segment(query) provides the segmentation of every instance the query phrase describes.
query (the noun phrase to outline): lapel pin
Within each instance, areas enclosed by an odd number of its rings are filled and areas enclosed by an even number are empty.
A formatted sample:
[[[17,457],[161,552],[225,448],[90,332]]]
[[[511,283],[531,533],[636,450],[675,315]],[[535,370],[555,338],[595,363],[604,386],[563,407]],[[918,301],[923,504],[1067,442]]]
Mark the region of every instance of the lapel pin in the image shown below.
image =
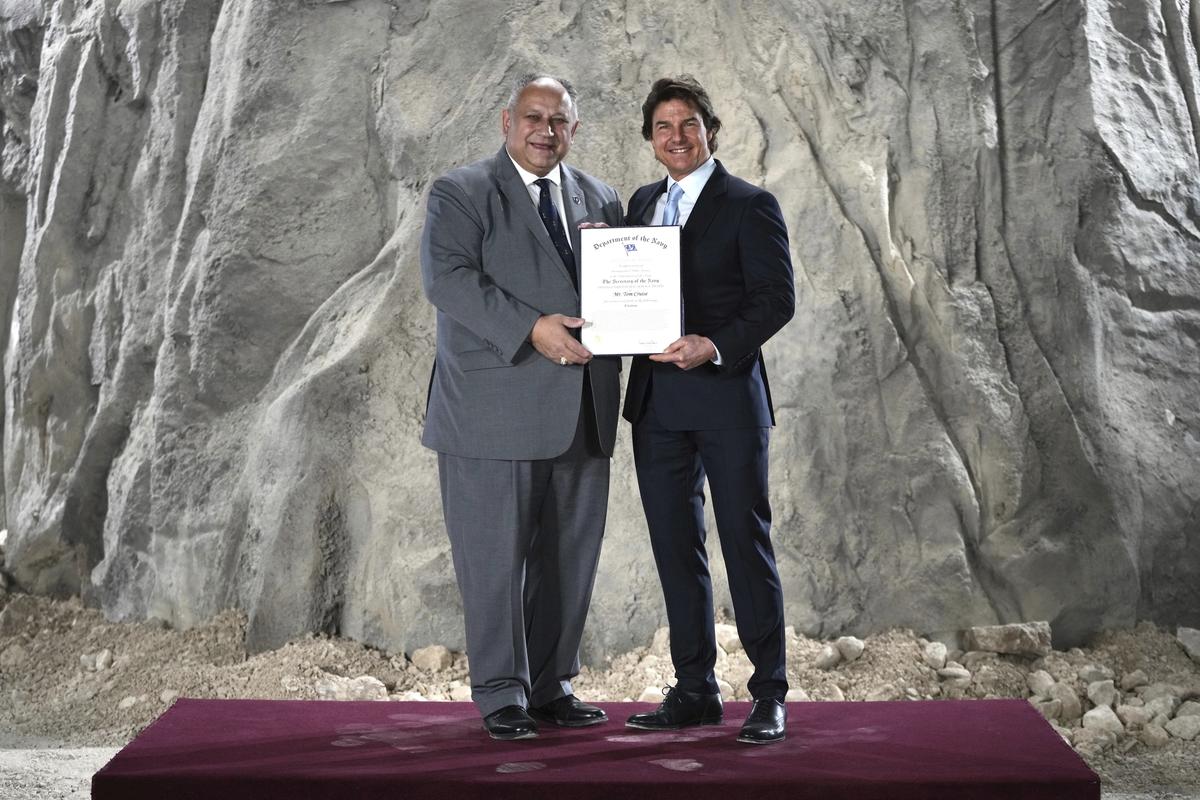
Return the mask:
[[[572,196],[572,200],[575,205],[581,205],[582,203],[582,198],[578,196]]]

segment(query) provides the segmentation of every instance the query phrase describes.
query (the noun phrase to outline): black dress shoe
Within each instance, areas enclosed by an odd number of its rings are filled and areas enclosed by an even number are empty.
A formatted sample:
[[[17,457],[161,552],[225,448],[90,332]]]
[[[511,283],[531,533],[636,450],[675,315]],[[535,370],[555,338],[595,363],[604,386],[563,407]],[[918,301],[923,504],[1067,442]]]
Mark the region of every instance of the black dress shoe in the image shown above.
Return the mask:
[[[787,713],[785,704],[782,700],[772,698],[755,700],[751,711],[741,729],[737,738],[739,742],[755,744],[768,744],[781,741],[785,738]]]
[[[720,693],[704,694],[686,692],[670,686],[664,700],[655,711],[632,715],[626,722],[627,727],[649,730],[672,730],[694,725],[717,725],[723,721],[723,707]]]
[[[582,702],[572,694],[559,698],[539,707],[533,707],[529,709],[529,714],[539,720],[549,722],[562,727],[584,727],[606,722],[608,718],[605,712],[598,707]]]
[[[510,705],[502,708],[484,717],[483,722],[484,727],[492,738],[500,740],[508,740],[530,738],[537,737],[537,725],[524,708],[516,705]]]

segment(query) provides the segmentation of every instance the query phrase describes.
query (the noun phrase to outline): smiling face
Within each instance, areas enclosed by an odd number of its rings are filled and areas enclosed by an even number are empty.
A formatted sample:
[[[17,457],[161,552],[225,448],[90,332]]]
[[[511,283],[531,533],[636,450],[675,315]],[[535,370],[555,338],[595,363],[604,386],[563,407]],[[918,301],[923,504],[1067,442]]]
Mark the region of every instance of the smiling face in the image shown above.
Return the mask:
[[[685,100],[671,99],[661,103],[654,109],[651,126],[651,138],[654,154],[657,160],[664,165],[672,178],[678,181],[705,163],[711,155],[710,143],[712,134],[707,131],[699,109]]]
[[[501,119],[507,152],[523,168],[540,177],[549,173],[565,158],[578,125],[573,106],[568,94],[561,84],[551,79],[540,79],[531,83],[521,91],[513,108],[503,110]]]

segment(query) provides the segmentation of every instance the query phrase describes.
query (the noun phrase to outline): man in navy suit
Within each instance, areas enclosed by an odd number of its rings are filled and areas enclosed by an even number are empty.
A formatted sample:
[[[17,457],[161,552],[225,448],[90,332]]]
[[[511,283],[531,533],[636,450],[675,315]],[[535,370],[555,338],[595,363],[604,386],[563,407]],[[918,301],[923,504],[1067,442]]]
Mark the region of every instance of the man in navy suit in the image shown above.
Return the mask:
[[[626,225],[681,225],[681,263],[685,334],[659,354],[634,358],[622,415],[632,423],[635,464],[654,557],[664,592],[670,630],[670,646],[677,682],[656,711],[630,716],[629,727],[658,730],[722,722],[723,708],[714,672],[716,649],[711,581],[704,541],[704,483],[707,475],[740,638],[755,668],[748,685],[755,702],[737,740],[761,745],[785,738],[787,685],[782,591],[770,538],[771,513],[768,498],[768,443],[774,418],[761,346],[791,318],[794,310],[794,286],[786,226],[774,196],[732,175],[713,157],[721,124],[704,89],[689,75],[655,81],[643,106],[643,133],[669,176],[637,190],[629,201]]]

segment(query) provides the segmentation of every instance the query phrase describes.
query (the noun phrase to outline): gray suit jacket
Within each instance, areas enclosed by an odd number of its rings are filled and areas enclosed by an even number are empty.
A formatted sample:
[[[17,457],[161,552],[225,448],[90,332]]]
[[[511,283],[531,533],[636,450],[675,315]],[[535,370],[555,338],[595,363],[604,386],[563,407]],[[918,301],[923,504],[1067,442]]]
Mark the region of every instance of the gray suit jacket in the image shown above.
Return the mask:
[[[437,310],[437,350],[430,382],[422,444],[440,452],[471,458],[526,460],[552,458],[566,452],[574,437],[584,385],[584,367],[558,365],[538,353],[526,339],[540,314],[579,315],[579,295],[504,147],[495,156],[455,169],[436,180],[431,188],[421,246],[422,279],[426,295]],[[586,221],[622,225],[621,203],[615,189],[563,164],[563,198],[578,271],[579,223]],[[587,366],[599,441],[606,455],[612,453],[617,422],[620,359],[596,358]]]

